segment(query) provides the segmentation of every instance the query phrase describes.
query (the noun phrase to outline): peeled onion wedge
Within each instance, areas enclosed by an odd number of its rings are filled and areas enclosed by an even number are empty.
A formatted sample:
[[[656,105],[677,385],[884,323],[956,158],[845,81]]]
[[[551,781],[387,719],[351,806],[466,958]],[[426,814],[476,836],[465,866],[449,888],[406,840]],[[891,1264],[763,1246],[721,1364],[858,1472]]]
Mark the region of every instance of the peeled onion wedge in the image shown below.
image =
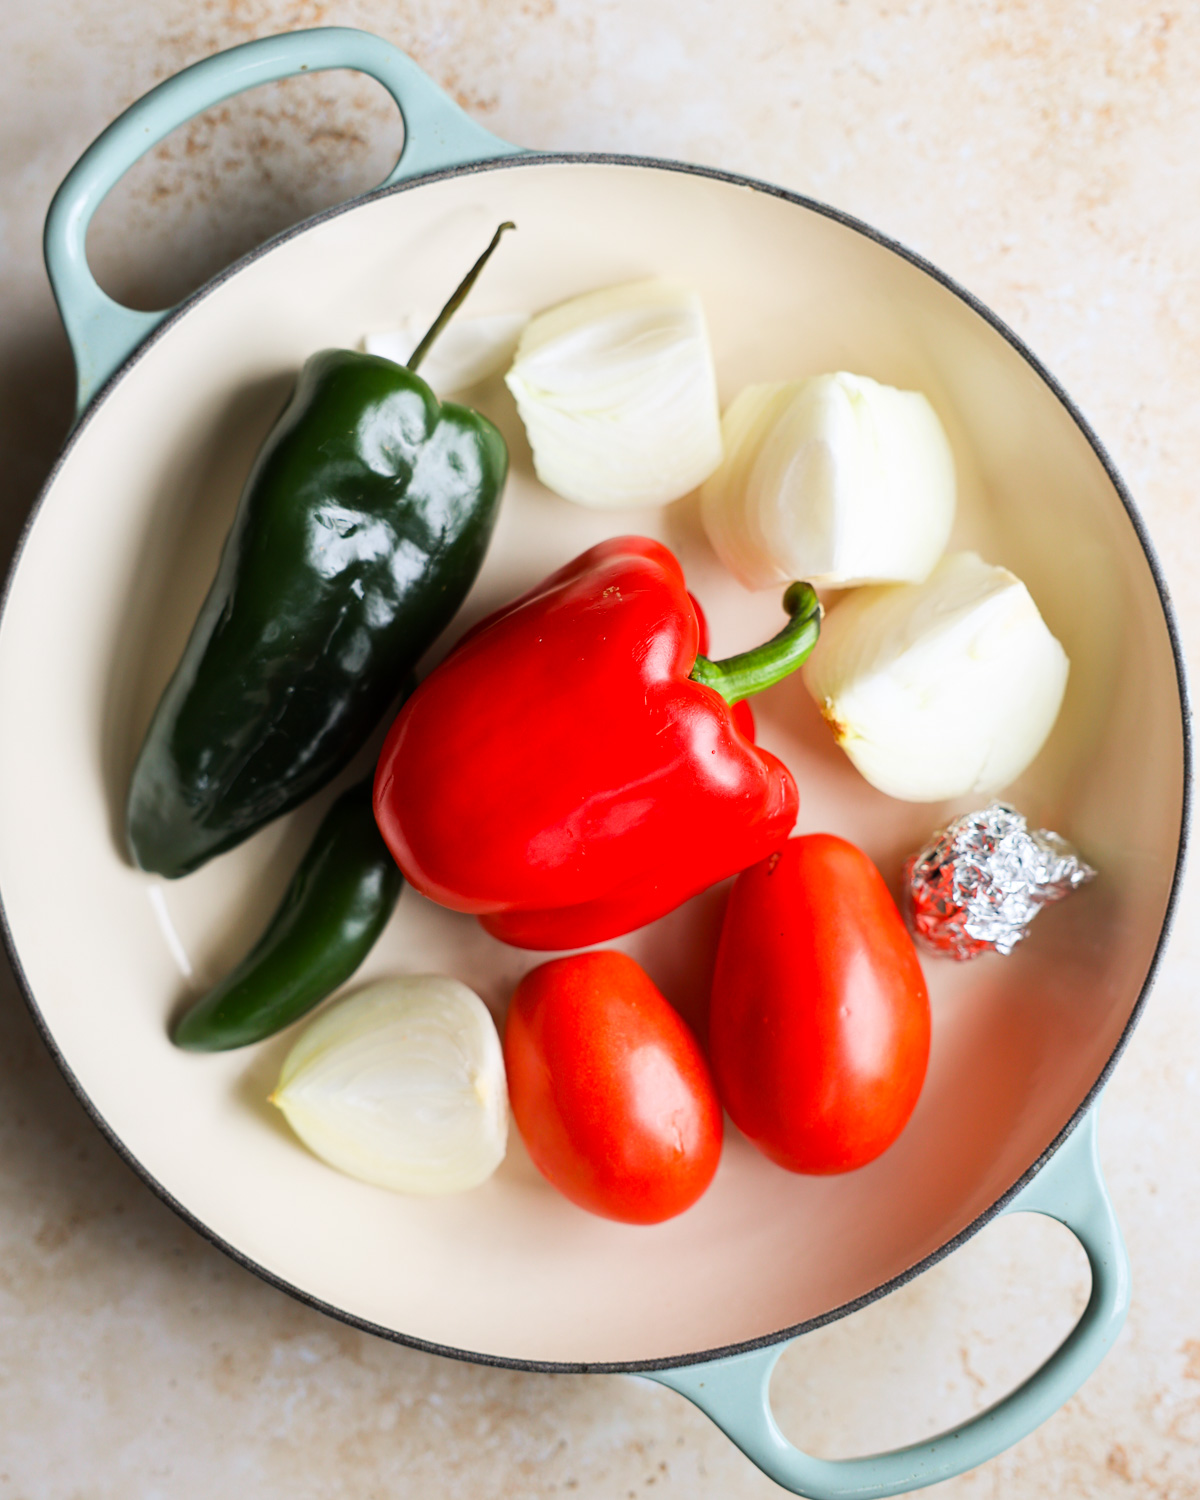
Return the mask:
[[[912,801],[931,801],[1001,791],[1034,760],[1054,725],[1070,671],[1066,653],[1047,628],[1024,584],[1005,568],[987,565],[973,552],[946,556],[923,584],[859,588],[836,604],[824,619],[820,641],[803,669],[804,681],[843,750],[869,783],[895,798]]]
[[[321,1014],[303,1033],[286,1059],[272,1099],[305,1145],[333,1167],[359,1179],[405,1193],[441,1196],[475,1187],[491,1175],[505,1155],[509,1108],[502,1053],[496,1026],[480,998],[464,984],[444,976],[425,974],[380,980]]]
[[[923,393],[892,388],[864,376],[842,372],[784,383],[747,387],[737,396],[723,417],[724,461],[701,490],[702,523],[719,558],[746,586],[758,589],[799,578],[818,586],[843,587],[882,582],[923,582],[945,550],[955,513],[956,477],[949,441],[933,408]]]
[[[506,382],[514,396],[531,445],[535,470],[542,483],[564,498],[589,506],[609,508],[668,503],[695,489],[721,462],[722,444],[716,381],[703,310],[697,294],[663,281],[653,280],[615,287],[578,297],[535,317],[524,329]]]

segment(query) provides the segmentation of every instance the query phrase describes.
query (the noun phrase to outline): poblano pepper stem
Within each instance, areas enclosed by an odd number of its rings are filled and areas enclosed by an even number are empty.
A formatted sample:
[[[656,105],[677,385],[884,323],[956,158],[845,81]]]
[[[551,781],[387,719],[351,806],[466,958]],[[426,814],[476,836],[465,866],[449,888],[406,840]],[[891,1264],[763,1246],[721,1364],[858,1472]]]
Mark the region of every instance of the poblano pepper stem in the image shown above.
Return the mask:
[[[790,617],[789,623],[775,636],[765,643],[750,650],[720,661],[714,661],[698,655],[690,678],[714,689],[731,705],[768,688],[798,668],[811,652],[818,639],[822,609],[811,584],[793,581],[784,594],[783,607]]]
[[[469,293],[498,244],[504,232],[518,227],[511,221],[506,221],[498,227],[488,246],[469,271],[444,306],[407,361],[406,368],[415,372],[433,344]]]

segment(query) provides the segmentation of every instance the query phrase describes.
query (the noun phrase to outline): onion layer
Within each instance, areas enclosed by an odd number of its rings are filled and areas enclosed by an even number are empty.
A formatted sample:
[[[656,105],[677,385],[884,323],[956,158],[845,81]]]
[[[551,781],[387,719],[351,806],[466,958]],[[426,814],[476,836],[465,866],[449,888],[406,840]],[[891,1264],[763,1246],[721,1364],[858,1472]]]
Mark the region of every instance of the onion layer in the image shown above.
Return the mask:
[[[490,1176],[505,1155],[508,1117],[507,1094],[501,1046],[493,1019],[479,997],[463,983],[437,974],[382,979],[324,1012],[305,1030],[285,1060],[278,1085],[271,1097],[305,1145],[330,1165],[359,1179],[406,1193],[444,1195],[474,1187]]]
[[[669,503],[696,488],[721,462],[722,444],[715,377],[702,305],[697,294],[658,280],[611,288],[576,298],[534,318],[526,327],[506,381],[515,398],[530,442],[536,473],[543,484],[564,498],[589,506],[610,508]]]
[[[955,512],[956,479],[950,446],[938,417],[924,394],[892,388],[862,376],[841,372],[788,383],[747,387],[723,416],[724,461],[702,490],[702,518],[711,542],[726,566],[749,588],[767,588],[799,577],[819,586],[844,587],[867,583],[924,581],[947,544]]]
[[[1062,647],[1047,628],[1024,584],[1005,568],[986,565],[976,554],[967,552],[945,557],[924,584],[861,588],[840,601],[824,620],[820,641],[803,669],[804,681],[849,758],[872,786],[904,801],[934,801],[973,794],[989,795],[1006,787],[1034,760],[1054,725],[1065,689],[1070,664]]]

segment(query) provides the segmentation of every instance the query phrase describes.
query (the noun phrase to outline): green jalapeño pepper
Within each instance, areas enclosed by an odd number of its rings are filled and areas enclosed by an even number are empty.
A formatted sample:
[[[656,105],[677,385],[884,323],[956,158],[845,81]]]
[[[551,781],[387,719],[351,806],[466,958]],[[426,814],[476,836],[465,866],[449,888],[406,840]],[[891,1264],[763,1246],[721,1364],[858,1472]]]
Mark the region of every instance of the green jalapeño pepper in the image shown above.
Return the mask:
[[[132,774],[126,820],[128,845],[136,865],[171,878],[185,875],[310,796],[344,767],[378,724],[414,666],[455,614],[479,571],[493,529],[507,468],[507,451],[501,433],[479,412],[438,400],[414,369],[495,248],[500,229],[405,367],[376,356],[333,348],[312,356],[250,471],[217,572],[180,661],[155,712]]]
[[[264,934],[243,961],[220,983],[193,1004],[173,1027],[173,1041],[189,1051],[219,1051],[242,1046],[265,1038],[300,1018],[350,977],[362,963],[393,912],[404,882],[376,826],[372,809],[371,778],[346,790],[329,810]]]

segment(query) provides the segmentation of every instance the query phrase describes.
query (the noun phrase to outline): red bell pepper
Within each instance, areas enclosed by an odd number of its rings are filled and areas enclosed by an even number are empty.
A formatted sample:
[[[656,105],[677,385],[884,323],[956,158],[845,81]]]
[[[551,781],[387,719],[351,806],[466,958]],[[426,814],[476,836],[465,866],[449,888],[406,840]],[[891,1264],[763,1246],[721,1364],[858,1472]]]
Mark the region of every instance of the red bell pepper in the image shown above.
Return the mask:
[[[389,731],[375,777],[375,811],[382,833],[407,879],[420,892],[450,909],[478,915],[488,932],[518,947],[555,950],[603,942],[658,918],[717,881],[761,859],[785,840],[798,814],[798,794],[792,775],[776,757],[748,742],[733,722],[731,704],[775,682],[802,663],[818,637],[820,606],[808,584],[791,584],[783,600],[792,620],[771,642],[721,663],[697,655],[698,623],[679,564],[665,546],[643,537],[621,537],[597,545],[474,628],[410,698]]]
[[[731,715],[733,722],[746,740],[752,744],[756,742],[756,724],[750,704],[745,698],[732,703]],[[710,641],[709,630],[705,614],[697,598],[689,591],[688,596],[697,618],[698,636],[698,653],[707,657],[709,651]]]

